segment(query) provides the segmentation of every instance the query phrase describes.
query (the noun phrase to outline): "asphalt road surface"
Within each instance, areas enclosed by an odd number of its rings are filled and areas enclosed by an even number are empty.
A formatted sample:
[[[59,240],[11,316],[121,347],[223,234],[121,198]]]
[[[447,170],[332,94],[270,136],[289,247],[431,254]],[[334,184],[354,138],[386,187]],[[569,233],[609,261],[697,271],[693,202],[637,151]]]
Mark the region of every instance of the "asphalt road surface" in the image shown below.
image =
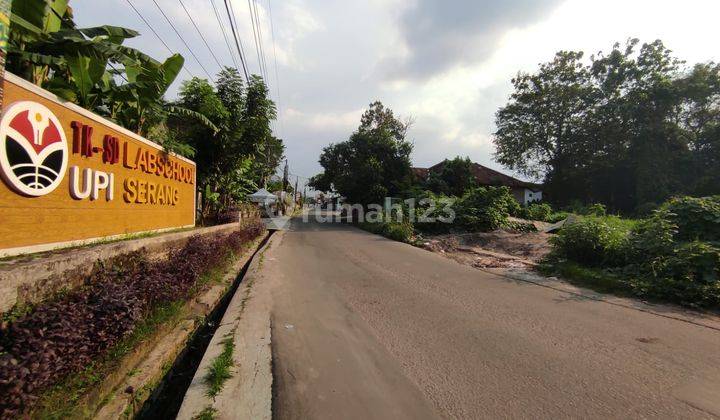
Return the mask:
[[[720,416],[720,331],[675,320],[485,273],[433,253],[336,223],[303,223],[297,218],[278,244],[264,254],[263,270],[273,289],[272,335],[274,384],[273,413],[278,419],[527,418],[716,418]]]

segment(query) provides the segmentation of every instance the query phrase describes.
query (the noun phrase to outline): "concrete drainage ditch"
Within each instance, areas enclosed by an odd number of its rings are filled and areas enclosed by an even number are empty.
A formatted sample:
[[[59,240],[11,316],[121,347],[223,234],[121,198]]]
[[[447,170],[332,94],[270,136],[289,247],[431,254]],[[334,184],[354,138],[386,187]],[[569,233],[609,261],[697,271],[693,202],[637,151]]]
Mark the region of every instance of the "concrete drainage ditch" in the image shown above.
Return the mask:
[[[142,419],[176,418],[183,403],[183,399],[195,376],[211,341],[215,335],[231,301],[242,284],[250,266],[259,252],[264,249],[274,232],[270,230],[266,236],[243,266],[229,290],[207,317],[202,326],[198,328],[162,379],[138,412],[135,418]]]

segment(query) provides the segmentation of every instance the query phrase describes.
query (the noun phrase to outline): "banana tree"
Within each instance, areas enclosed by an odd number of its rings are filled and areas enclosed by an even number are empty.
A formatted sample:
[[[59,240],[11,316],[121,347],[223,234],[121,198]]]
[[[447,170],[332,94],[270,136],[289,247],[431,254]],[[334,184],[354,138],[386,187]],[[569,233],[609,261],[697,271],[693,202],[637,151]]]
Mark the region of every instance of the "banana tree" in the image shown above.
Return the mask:
[[[10,41],[8,51],[8,69],[68,100],[115,120],[122,125],[141,134],[146,132],[150,123],[161,121],[169,112],[197,119],[201,123],[217,131],[216,127],[206,118],[200,114],[179,108],[164,106],[163,96],[182,68],[185,60],[177,53],[161,63],[135,49],[122,45],[125,40],[139,35],[136,31],[110,25],[77,29],[72,20],[72,10],[68,7],[67,0],[23,0],[13,2]],[[118,79],[124,79],[127,83],[119,84]]]

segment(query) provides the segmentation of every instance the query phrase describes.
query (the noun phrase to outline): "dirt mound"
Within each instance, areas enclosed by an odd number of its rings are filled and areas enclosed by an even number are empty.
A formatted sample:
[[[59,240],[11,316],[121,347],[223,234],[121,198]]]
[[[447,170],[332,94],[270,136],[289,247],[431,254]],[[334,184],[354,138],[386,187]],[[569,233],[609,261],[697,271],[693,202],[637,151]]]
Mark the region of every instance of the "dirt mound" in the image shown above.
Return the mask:
[[[550,252],[549,238],[553,235],[541,232],[525,233],[512,233],[499,230],[492,232],[483,233],[449,234],[439,235],[426,238],[423,247],[434,252],[441,253],[462,263],[483,268],[497,268],[526,267],[533,266]]]

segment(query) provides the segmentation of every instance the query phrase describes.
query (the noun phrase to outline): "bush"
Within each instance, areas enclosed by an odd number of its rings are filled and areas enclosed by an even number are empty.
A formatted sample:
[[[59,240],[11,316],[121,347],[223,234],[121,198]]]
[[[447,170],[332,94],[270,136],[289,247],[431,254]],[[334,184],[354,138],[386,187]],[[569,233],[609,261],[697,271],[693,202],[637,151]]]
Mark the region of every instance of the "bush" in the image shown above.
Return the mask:
[[[411,224],[405,223],[385,223],[382,230],[382,235],[387,237],[392,240],[404,242],[409,242],[413,234],[413,228]]]
[[[156,308],[188,299],[194,292],[202,275],[223,262],[231,252],[238,251],[265,230],[260,222],[228,235],[211,237],[193,237],[181,248],[170,252],[169,257],[162,261],[149,261],[141,250],[116,258],[108,265],[98,265],[84,286],[52,301],[42,303],[29,313],[0,330],[0,417],[18,417],[29,409],[43,391],[69,375],[80,371],[121,342]]]
[[[629,240],[631,228],[631,223],[614,216],[604,217],[585,217],[576,222],[564,227],[557,236],[551,238],[554,253],[556,257],[569,259],[584,264],[595,266],[607,265],[614,266],[622,265],[625,261],[629,247]]]
[[[677,226],[677,239],[684,241],[720,241],[720,195],[711,197],[697,198],[688,196],[672,198],[660,207],[661,216],[665,218]]]
[[[545,203],[532,203],[525,208],[525,218],[530,220],[543,221],[547,221],[551,215],[553,211],[550,205]]]
[[[470,231],[489,231],[497,229],[505,225],[510,214],[516,214],[519,210],[519,205],[510,193],[510,189],[506,187],[479,187],[471,190],[461,198],[455,207],[457,215],[458,223],[464,228]]]
[[[399,223],[397,222],[387,222],[382,221],[378,222],[363,222],[358,225],[361,229],[368,231],[368,232],[381,235],[393,240],[403,242],[410,242],[414,232],[412,224],[408,222]]]
[[[716,196],[705,198],[681,197],[674,198],[661,205],[650,217],[638,222],[623,220],[616,217],[587,217],[577,223],[564,227],[552,241],[554,249],[552,255],[559,267],[562,258],[593,267],[604,267],[622,280],[617,280],[618,287],[643,297],[667,300],[694,307],[720,307],[720,198]]]
[[[635,293],[642,296],[667,300],[694,307],[720,307],[720,248],[705,242],[690,242],[679,245],[671,255],[657,257],[639,267],[639,276],[632,283]]]
[[[415,229],[422,232],[433,234],[446,233],[450,231],[454,225],[454,223],[449,222],[453,212],[455,212],[456,197],[441,195],[443,194],[436,195],[429,191],[417,196],[416,220]]]

